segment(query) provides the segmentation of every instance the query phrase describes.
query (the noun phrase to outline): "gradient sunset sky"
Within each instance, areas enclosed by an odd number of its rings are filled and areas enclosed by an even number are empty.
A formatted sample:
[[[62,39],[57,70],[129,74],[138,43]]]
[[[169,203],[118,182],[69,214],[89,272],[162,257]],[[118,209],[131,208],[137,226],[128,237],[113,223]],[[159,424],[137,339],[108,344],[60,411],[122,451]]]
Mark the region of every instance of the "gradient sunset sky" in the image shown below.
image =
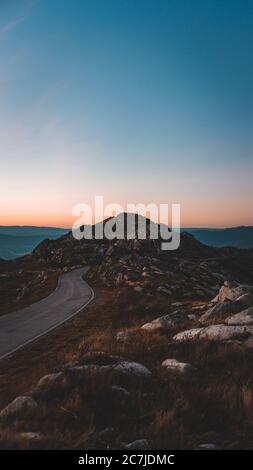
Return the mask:
[[[70,226],[74,220],[71,214],[73,205],[80,202],[92,204],[95,195],[103,195],[106,203],[180,203],[183,226],[217,226],[253,225],[253,157],[253,0],[0,0],[0,225],[29,225]]]

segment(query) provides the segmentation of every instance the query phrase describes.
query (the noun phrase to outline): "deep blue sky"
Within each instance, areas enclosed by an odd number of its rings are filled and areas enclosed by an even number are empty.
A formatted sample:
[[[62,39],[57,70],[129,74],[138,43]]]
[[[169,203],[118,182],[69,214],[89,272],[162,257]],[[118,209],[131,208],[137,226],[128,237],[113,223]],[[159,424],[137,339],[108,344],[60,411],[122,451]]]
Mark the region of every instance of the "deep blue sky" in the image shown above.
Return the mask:
[[[253,113],[253,6],[252,0],[65,0],[0,0],[0,93],[1,223],[71,224],[71,210],[74,203],[92,201],[95,194],[103,194],[106,202],[146,202],[182,203],[183,225],[221,226],[253,223],[252,157]]]

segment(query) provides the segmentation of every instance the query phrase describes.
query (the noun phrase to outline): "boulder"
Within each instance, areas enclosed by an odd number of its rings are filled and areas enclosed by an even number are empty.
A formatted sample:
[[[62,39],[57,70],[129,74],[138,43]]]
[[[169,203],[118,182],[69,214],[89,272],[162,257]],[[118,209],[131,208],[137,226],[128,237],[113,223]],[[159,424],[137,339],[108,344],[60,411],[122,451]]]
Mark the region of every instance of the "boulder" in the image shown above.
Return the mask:
[[[216,301],[223,302],[226,300],[235,300],[237,299],[244,294],[249,294],[253,295],[253,286],[251,286],[244,284],[239,284],[235,282],[229,281],[225,281],[218,294],[214,300]]]
[[[49,390],[56,388],[62,383],[63,376],[64,376],[63,372],[56,372],[58,373],[54,373],[43,376],[39,381],[36,387],[36,391]]]
[[[174,372],[176,372],[180,374],[184,374],[189,373],[192,371],[193,371],[193,367],[190,364],[177,361],[176,359],[167,359],[162,362],[162,367],[164,367],[168,370]]]
[[[204,314],[200,317],[199,321],[204,322],[210,319],[215,318],[226,318],[228,315],[235,314],[249,307],[253,306],[253,294],[245,293],[233,301],[229,300],[225,300],[216,304],[212,307]]]
[[[112,367],[112,371],[118,375],[123,376],[130,377],[128,378],[146,379],[150,379],[152,375],[151,371],[146,367],[142,364],[130,361],[122,361]]]
[[[180,342],[185,341],[189,341],[197,339],[202,340],[218,341],[222,341],[240,338],[246,338],[253,334],[253,327],[249,326],[231,326],[219,324],[220,325],[213,325],[206,327],[193,329],[184,331],[179,333],[173,337],[174,340]]]
[[[193,328],[195,329],[191,329],[183,331],[177,334],[173,337],[173,340],[180,342],[194,339],[194,340],[199,338],[201,331],[205,329],[203,328]]]
[[[253,325],[253,307],[251,307],[241,312],[234,315],[233,315],[226,320],[226,323],[229,325]]]
[[[222,303],[218,303],[213,306],[206,311],[199,319],[199,323],[203,323],[213,318],[221,318],[231,314],[232,312],[232,302],[227,300]]]
[[[10,403],[1,411],[0,416],[5,418],[14,416],[22,412],[26,412],[38,408],[38,404],[37,403],[32,397],[28,396],[22,396],[18,397]]]
[[[177,326],[181,324],[184,324],[188,319],[187,314],[183,313],[185,312],[178,311],[173,312],[173,313],[165,315],[162,316],[157,318],[151,322],[144,324],[141,328],[147,331],[153,332],[159,330],[168,331]]]
[[[124,400],[128,400],[130,397],[130,393],[126,388],[117,386],[111,386],[110,390],[111,392],[111,393],[116,400],[120,400],[120,401]]]
[[[101,365],[92,364],[82,365],[76,366],[70,369],[69,369],[68,373],[71,375],[77,376],[81,378],[87,376],[87,374],[109,377],[116,379],[116,382],[121,384],[121,378],[124,385],[129,379],[146,380],[151,378],[152,374],[144,365],[131,361],[123,360],[115,361],[115,364]],[[121,395],[123,393],[121,388]],[[126,393],[125,396],[126,399]]]
[[[125,445],[124,449],[127,450],[147,450],[149,445],[148,441],[145,439],[139,439],[141,440],[136,440],[126,445]]]

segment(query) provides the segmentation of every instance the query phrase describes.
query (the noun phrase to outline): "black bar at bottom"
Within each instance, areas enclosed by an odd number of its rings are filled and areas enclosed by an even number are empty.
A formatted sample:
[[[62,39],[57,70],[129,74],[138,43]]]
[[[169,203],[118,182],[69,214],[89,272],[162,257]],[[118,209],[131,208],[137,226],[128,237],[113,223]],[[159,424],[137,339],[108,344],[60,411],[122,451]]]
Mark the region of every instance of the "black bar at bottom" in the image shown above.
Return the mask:
[[[80,468],[87,467],[91,469],[96,465],[102,469],[106,468],[110,469],[116,465],[125,468],[129,467],[148,468],[155,465],[159,465],[161,469],[167,467],[174,468],[178,466],[203,465],[207,463],[210,465],[216,465],[224,461],[227,465],[230,463],[234,465],[242,465],[253,451],[251,450],[242,451],[234,450],[225,451],[221,450],[201,450],[191,451],[187,450],[135,451],[95,451],[77,450],[73,451],[67,450],[62,451],[58,450],[45,450],[41,451],[31,450],[23,451],[12,450],[2,450],[0,453],[0,466],[6,462],[17,467],[23,465],[29,465],[34,466],[38,464],[41,466],[54,465],[58,467],[70,466],[76,466]]]

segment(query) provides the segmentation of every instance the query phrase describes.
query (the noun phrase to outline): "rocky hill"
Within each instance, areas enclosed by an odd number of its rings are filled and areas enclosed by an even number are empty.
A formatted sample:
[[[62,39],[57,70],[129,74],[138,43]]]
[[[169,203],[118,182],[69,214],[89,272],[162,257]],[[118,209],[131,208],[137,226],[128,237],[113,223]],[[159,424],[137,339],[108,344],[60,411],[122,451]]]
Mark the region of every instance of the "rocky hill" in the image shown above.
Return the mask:
[[[95,239],[95,226],[92,227],[93,239],[77,241],[70,232],[55,240],[46,239],[37,246],[32,253],[16,260],[8,261],[0,261],[0,276],[1,280],[0,289],[1,298],[0,303],[0,314],[8,312],[27,305],[46,296],[55,288],[58,275],[66,271],[86,265],[91,267],[87,278],[93,285],[121,288],[125,287],[133,291],[141,293],[164,296],[169,300],[179,301],[183,299],[211,299],[215,294],[224,280],[235,280],[239,282],[253,283],[253,250],[242,250],[234,248],[214,248],[203,244],[195,239],[191,234],[181,233],[181,243],[179,249],[175,251],[161,251],[161,239],[153,240],[149,238],[151,222],[147,219],[147,239],[137,239],[137,223],[134,228],[133,239],[115,239],[111,240],[103,239],[99,240]],[[120,217],[125,219],[127,214],[123,214],[116,219],[111,219],[112,223]]]
[[[45,240],[35,249],[30,258],[43,265],[58,268],[70,268],[88,264],[92,267],[87,278],[91,281],[108,286],[122,287],[127,286],[139,292],[159,292],[169,296],[181,298],[211,298],[219,287],[220,283],[227,279],[236,280],[240,282],[253,282],[253,250],[242,250],[234,248],[215,248],[207,246],[196,240],[191,234],[181,233],[181,241],[179,249],[175,251],[161,251],[161,239],[155,240],[149,239],[151,221],[147,219],[148,235],[146,240],[137,239],[137,226],[135,226],[135,239],[96,240],[94,236],[96,227],[92,226],[93,239],[79,241],[73,238],[72,232],[55,241]],[[126,217],[126,213],[118,217]]]
[[[251,365],[253,357],[253,251],[233,248],[217,249],[203,245],[190,234],[182,234],[180,249],[176,251],[161,251],[160,240],[95,239],[78,241],[69,233],[57,240],[44,240],[31,254],[13,262],[0,261],[1,301],[3,311],[10,303],[12,308],[34,301],[53,289],[59,273],[87,264],[91,266],[86,279],[97,292],[96,301],[67,324],[26,348],[9,361],[0,363],[0,449],[50,449],[69,448],[138,450],[145,449],[237,449],[253,447],[253,386]]]

